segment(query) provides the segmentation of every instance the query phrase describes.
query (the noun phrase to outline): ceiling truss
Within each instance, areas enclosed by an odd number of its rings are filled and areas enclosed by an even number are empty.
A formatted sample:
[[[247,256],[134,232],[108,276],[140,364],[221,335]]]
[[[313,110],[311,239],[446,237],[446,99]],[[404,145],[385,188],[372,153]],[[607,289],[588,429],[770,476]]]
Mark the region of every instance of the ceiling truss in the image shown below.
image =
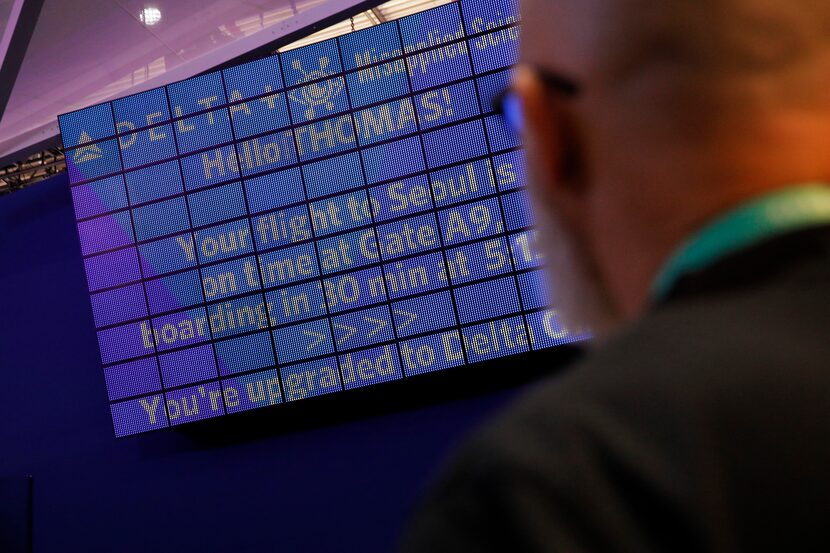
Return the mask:
[[[66,166],[63,152],[58,148],[52,148],[33,155],[21,162],[0,168],[0,195],[8,194],[50,177],[64,170]]]

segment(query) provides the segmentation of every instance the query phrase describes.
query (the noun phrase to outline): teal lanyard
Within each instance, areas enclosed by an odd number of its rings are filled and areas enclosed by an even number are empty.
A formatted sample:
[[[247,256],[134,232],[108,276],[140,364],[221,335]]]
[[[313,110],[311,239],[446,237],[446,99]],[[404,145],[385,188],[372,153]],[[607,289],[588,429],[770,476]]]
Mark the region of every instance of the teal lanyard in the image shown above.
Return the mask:
[[[830,223],[830,185],[823,183],[811,183],[774,192],[757,198],[718,218],[683,244],[669,259],[653,282],[651,295],[658,300],[667,297],[675,283],[685,274],[698,271],[735,252],[780,234],[809,227]]]

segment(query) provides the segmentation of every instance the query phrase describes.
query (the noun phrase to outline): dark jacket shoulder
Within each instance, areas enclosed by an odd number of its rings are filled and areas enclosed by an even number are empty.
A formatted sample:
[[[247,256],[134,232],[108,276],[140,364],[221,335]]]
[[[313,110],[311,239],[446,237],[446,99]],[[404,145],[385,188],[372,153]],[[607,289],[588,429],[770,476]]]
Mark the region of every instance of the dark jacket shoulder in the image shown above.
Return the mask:
[[[410,551],[628,551],[701,550],[722,551],[793,546],[814,535],[830,510],[823,499],[830,490],[830,479],[823,473],[830,460],[830,339],[826,338],[830,314],[828,235],[827,231],[797,234],[743,252],[681,282],[675,295],[563,374],[538,385],[500,417],[484,427],[460,450],[412,526],[408,543]]]

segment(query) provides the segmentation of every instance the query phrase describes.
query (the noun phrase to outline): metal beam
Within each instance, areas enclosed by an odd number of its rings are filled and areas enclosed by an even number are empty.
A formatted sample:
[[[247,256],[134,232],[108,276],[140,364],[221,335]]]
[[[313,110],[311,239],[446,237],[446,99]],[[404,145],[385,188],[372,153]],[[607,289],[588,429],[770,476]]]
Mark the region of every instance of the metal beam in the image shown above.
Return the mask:
[[[386,17],[383,14],[377,7],[374,7],[369,10],[375,17],[378,21],[379,23],[383,23],[387,21]]]
[[[0,59],[2,63],[0,67],[0,121],[1,121],[13,89],[42,8],[45,0],[15,0],[6,27],[0,40]]]

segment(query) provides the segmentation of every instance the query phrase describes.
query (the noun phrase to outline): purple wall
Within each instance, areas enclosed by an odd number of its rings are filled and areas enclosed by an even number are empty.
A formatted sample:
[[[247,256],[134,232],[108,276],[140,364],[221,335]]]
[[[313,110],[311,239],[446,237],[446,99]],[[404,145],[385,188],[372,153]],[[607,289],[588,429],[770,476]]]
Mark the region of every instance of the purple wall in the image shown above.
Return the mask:
[[[409,382],[399,386],[271,409],[269,413],[209,422],[191,431],[166,431],[115,441],[111,422],[66,176],[61,175],[0,200],[0,479],[34,474],[34,544],[36,552],[95,551],[355,551],[390,551],[408,513],[438,462],[455,442],[513,394],[508,391],[479,390],[462,398],[451,390],[462,377],[487,374],[478,369],[454,376],[455,385],[448,380]]]

